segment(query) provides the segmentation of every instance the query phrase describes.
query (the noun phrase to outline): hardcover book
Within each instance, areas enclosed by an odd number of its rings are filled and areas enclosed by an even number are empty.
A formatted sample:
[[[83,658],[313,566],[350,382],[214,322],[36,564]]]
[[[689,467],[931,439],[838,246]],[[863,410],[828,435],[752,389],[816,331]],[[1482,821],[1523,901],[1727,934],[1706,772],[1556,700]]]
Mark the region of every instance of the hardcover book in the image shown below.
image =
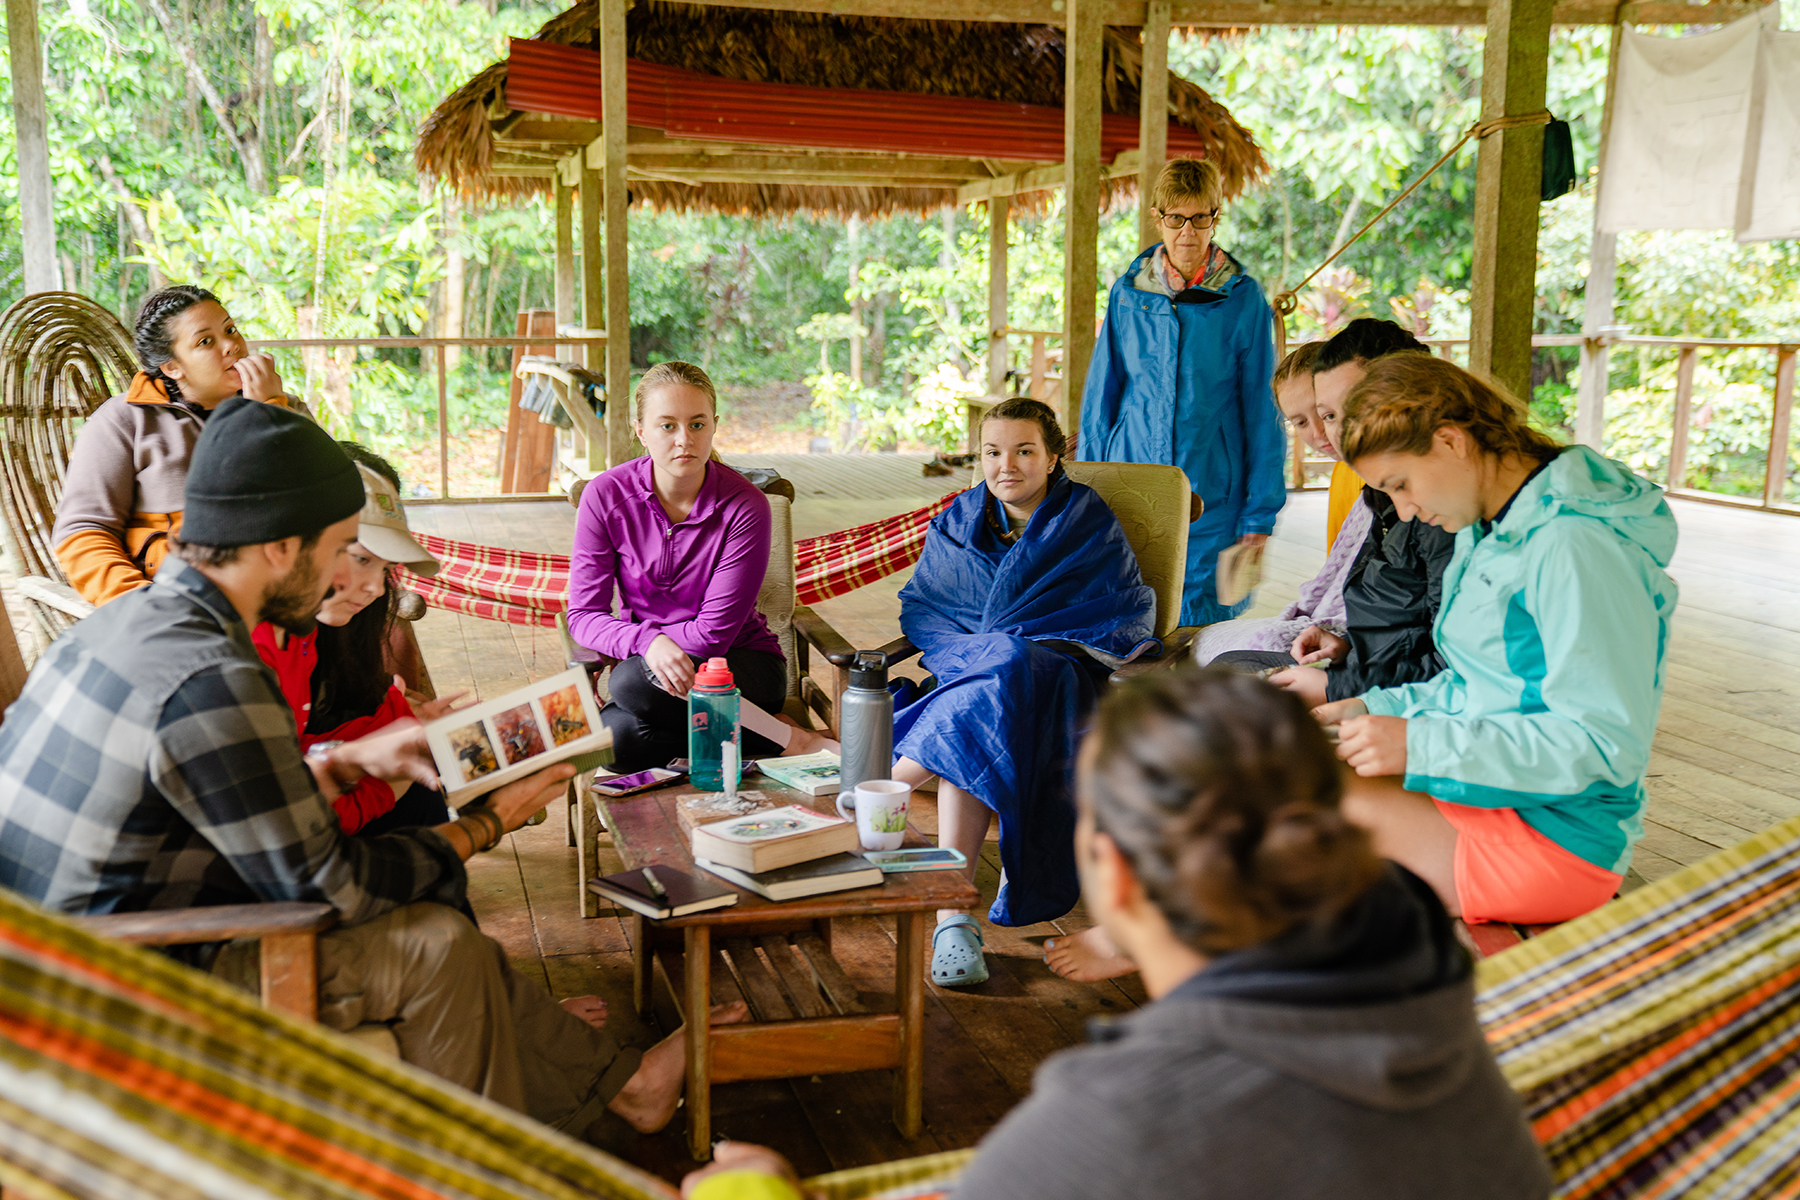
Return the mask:
[[[589,880],[588,890],[610,901],[654,919],[666,919],[733,905],[739,900],[737,894],[704,878],[660,864],[654,864],[639,871],[628,871]],[[646,871],[654,877],[664,894],[659,896],[646,879]]]
[[[779,902],[815,895],[879,885],[883,882],[883,872],[856,854],[840,853],[823,858],[795,864],[759,873],[751,873],[709,860],[697,860],[696,865],[769,900]]]

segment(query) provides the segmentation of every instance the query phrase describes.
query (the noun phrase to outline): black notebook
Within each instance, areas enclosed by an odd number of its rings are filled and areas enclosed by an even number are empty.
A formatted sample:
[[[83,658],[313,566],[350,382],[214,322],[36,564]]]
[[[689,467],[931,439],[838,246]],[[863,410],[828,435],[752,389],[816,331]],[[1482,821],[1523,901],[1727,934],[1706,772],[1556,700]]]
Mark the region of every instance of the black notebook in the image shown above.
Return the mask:
[[[665,919],[732,905],[738,902],[738,894],[703,877],[657,864],[638,871],[629,871],[590,880],[587,887],[595,894],[653,919]],[[658,897],[645,876],[645,871],[651,872],[666,894]]]
[[[759,873],[752,873],[704,860],[695,860],[701,868],[769,899],[778,902],[837,891],[880,885],[884,882],[882,870],[858,855],[850,853],[841,853]]]

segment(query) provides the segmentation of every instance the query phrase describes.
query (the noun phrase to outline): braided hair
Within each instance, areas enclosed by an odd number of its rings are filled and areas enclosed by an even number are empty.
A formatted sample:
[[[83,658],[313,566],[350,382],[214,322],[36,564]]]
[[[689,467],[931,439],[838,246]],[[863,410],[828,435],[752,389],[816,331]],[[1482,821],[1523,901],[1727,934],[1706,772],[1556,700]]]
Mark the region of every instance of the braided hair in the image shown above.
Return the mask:
[[[1212,956],[1264,943],[1302,925],[1327,925],[1371,887],[1384,871],[1367,834],[1343,817],[1338,764],[1322,731],[1296,694],[1225,669],[1190,669],[1141,677],[1111,691],[1097,710],[1080,791],[1083,805],[1128,860],[1149,898],[1184,944]]]
[[[205,302],[219,303],[217,297],[207,289],[194,285],[180,284],[167,287],[150,295],[139,310],[134,329],[134,346],[144,371],[149,378],[160,383],[173,401],[182,395],[177,381],[164,374],[161,368],[175,357],[171,328],[174,318],[196,305]]]

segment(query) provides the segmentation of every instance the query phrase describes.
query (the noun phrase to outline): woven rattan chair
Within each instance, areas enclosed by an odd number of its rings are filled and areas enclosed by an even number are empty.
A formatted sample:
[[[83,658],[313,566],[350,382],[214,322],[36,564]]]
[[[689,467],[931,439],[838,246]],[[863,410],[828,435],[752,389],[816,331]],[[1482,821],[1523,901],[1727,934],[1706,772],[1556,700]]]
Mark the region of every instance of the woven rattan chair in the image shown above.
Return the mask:
[[[63,490],[68,460],[81,424],[106,398],[124,391],[137,368],[130,335],[113,314],[92,300],[70,291],[29,295],[0,314],[0,500],[10,541],[22,569],[19,589],[47,643],[93,609],[70,587],[56,559],[50,537]]]

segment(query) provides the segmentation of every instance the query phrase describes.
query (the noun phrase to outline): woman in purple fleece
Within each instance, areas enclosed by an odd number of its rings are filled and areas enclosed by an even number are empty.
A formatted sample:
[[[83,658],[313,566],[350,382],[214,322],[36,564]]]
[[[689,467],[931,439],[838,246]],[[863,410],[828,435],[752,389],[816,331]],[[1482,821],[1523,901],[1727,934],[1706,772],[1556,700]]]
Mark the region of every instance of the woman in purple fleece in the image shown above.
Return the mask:
[[[705,371],[691,364],[666,361],[644,374],[634,396],[634,430],[649,453],[596,476],[582,492],[572,554],[568,622],[575,641],[615,661],[602,718],[614,736],[615,772],[657,767],[686,754],[686,697],[699,663],[724,656],[743,699],[778,714],[787,692],[787,671],[780,645],[755,607],[770,553],[770,504],[754,485],[711,455],[716,428],[716,391]],[[746,731],[745,755],[779,754],[773,744]]]

